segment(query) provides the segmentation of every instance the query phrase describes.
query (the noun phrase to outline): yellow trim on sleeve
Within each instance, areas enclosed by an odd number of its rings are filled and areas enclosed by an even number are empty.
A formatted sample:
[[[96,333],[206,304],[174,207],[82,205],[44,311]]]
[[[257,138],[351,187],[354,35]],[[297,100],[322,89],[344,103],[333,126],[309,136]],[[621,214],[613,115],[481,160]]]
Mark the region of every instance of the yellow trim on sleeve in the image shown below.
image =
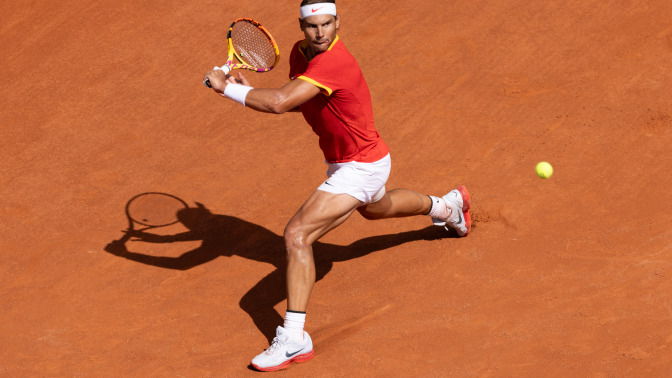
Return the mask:
[[[328,96],[329,95],[330,97],[333,92],[330,88],[312,79],[305,76],[299,76],[298,79],[301,79],[310,83],[322,89],[327,92]]]

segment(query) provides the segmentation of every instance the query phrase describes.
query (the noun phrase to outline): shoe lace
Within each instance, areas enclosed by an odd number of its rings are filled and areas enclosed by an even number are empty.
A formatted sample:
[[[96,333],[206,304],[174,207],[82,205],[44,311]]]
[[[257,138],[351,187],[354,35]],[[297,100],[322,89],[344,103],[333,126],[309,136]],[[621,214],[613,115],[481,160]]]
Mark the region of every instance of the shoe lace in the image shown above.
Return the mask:
[[[276,336],[270,346],[266,351],[267,354],[270,355],[274,353],[275,353],[275,351],[279,349],[287,342],[287,338],[286,337],[282,337]]]

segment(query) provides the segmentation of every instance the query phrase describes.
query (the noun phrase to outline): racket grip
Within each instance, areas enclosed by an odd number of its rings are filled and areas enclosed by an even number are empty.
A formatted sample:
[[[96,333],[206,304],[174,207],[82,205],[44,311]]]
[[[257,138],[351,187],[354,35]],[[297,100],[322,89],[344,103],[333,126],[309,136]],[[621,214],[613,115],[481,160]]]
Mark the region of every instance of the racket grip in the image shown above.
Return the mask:
[[[219,70],[224,71],[224,75],[228,75],[232,68],[227,65],[225,65],[221,67],[214,66],[213,71]],[[210,79],[207,79],[203,82],[206,87],[211,88],[212,88],[211,84],[209,80]]]
[[[217,70],[221,70],[224,71],[224,74],[227,75],[230,73],[231,69],[232,68],[227,65],[225,65],[221,67],[217,67],[217,66],[213,68],[213,71]]]

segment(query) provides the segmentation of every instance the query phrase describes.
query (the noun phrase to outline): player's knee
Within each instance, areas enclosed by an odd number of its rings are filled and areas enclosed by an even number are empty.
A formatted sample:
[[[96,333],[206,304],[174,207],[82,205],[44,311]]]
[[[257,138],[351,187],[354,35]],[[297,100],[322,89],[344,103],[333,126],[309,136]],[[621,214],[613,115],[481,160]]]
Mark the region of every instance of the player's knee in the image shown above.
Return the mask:
[[[303,249],[306,245],[306,234],[301,226],[293,223],[289,223],[285,229],[283,235],[285,246],[287,252],[287,256],[289,259],[291,254],[295,251],[299,251]]]

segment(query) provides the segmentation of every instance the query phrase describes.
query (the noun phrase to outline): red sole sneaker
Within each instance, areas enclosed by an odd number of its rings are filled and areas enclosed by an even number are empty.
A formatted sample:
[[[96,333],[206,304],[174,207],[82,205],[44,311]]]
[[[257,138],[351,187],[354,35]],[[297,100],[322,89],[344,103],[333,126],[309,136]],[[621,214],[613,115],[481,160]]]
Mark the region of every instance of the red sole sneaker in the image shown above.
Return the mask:
[[[280,370],[288,368],[292,362],[299,363],[306,362],[314,357],[314,349],[309,352],[298,356],[286,361],[279,365],[275,366],[262,368],[252,363],[251,365],[257,370],[260,371],[267,372]],[[465,218],[466,220],[466,215]]]
[[[464,215],[465,224],[467,229],[467,233],[463,237],[469,235],[471,228],[472,223],[471,218],[469,211],[471,204],[471,200],[470,195],[465,185],[460,185],[457,189],[461,196],[462,196],[463,204],[462,210]]]

